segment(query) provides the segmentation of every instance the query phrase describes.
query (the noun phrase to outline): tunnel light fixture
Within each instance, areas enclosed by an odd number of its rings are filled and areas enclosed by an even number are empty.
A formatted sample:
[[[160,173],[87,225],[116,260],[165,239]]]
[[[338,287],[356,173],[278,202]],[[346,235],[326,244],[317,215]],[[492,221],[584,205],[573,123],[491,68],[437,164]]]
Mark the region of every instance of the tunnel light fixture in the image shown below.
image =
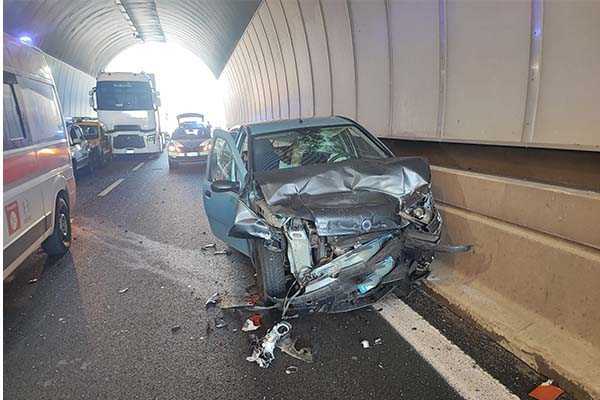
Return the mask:
[[[125,20],[131,29],[135,38],[144,41],[154,41],[165,42],[165,37],[157,10],[155,1],[149,1],[145,2],[125,0],[114,0],[114,3]]]
[[[22,35],[19,37],[19,41],[24,44],[29,46],[33,46],[33,39],[28,35]]]

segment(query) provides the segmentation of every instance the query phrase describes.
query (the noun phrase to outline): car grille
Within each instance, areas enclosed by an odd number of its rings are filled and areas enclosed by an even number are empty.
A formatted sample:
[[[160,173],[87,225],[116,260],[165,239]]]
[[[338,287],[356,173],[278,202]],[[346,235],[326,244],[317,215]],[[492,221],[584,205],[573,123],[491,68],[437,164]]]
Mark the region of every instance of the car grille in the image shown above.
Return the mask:
[[[128,148],[145,148],[144,137],[137,135],[118,135],[113,138],[113,147],[117,149]]]

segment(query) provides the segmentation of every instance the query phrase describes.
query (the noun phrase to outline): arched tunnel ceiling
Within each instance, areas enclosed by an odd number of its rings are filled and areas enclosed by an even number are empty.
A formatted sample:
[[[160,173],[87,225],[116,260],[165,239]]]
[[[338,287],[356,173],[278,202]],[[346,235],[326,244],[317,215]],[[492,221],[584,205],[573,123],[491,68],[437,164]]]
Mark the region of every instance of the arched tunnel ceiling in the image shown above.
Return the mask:
[[[172,41],[177,42],[199,56],[218,78],[232,51],[258,6],[261,0],[158,0],[154,1],[134,0],[94,0],[90,1],[70,0],[4,0],[4,31],[16,37],[27,35],[32,38],[36,46],[55,57],[94,76],[110,62],[112,58],[129,46],[147,41]]]

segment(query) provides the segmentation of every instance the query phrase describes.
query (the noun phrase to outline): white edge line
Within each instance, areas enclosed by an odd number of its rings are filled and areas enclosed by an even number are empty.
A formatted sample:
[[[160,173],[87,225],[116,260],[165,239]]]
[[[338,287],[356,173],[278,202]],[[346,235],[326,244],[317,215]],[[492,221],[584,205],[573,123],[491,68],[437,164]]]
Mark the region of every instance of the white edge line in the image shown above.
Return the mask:
[[[136,171],[141,168],[144,164],[144,162],[142,162],[140,163],[132,169],[132,171]]]
[[[481,368],[472,358],[451,342],[417,313],[398,298],[389,296],[379,304],[383,309],[379,312],[383,317],[463,398],[470,400],[498,400],[503,399],[518,400],[519,398],[497,380]]]
[[[121,178],[111,184],[98,194],[98,197],[104,197],[120,184],[124,181],[124,178]]]

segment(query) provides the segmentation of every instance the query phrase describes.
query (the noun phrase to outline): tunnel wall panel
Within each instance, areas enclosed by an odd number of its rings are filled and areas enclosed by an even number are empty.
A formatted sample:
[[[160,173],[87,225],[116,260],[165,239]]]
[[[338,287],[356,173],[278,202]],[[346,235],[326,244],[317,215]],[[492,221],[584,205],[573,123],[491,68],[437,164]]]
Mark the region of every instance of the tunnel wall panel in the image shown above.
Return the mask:
[[[305,29],[311,59],[312,69],[312,75],[315,83],[311,82],[311,84],[314,88],[314,112],[315,116],[328,116],[332,114],[331,93],[331,75],[329,59],[329,54],[321,8],[318,0],[301,0],[299,4]]]
[[[358,0],[352,0],[349,4],[351,12],[353,40],[355,48],[355,58],[357,83],[357,119],[368,129],[379,136],[387,136],[389,131],[389,112],[390,86],[389,53],[386,8],[385,1],[376,1],[366,2]]]
[[[347,116],[352,118],[356,118],[356,88],[354,54],[354,49],[352,39],[352,30],[347,2],[334,0],[323,0],[321,3],[329,45],[329,49],[331,64],[332,96],[333,114],[337,114]]]
[[[389,15],[392,49],[392,86],[393,90],[391,107],[392,117],[392,128],[390,134],[394,133],[399,136],[410,137],[437,137],[437,122],[439,91],[439,37],[438,26],[439,10],[438,3],[430,1],[414,2],[404,2],[394,1],[389,3]],[[420,46],[415,46],[415,42],[419,42]]]
[[[597,109],[600,102],[600,47],[596,44],[600,33],[600,2],[569,2],[533,0],[507,3],[499,0],[466,3],[458,0],[425,0],[416,2],[395,0],[264,0],[234,51],[234,56],[241,56],[248,89],[238,101],[254,105],[250,114],[227,122],[231,125],[252,121],[334,114],[354,118],[381,137],[419,140],[600,151],[600,114]]]
[[[298,2],[294,0],[292,1],[282,1],[284,13],[289,27],[292,45],[295,56],[299,84],[300,108],[300,117],[310,117],[314,116],[314,90],[312,68],[311,62],[312,62],[311,56],[307,41],[306,30]]]
[[[541,84],[537,118],[534,133],[534,141],[538,143],[557,145],[565,144],[573,147],[594,146],[598,149],[600,143],[600,2],[571,2],[549,1],[544,3],[544,26],[541,68]]]
[[[521,142],[527,85],[529,54],[529,15],[530,5],[526,2],[512,2],[509,7],[502,1],[471,2],[449,1],[447,5],[448,55],[447,90],[444,136],[451,139],[481,140],[503,142]]]
[[[253,19],[248,29],[252,50],[256,58],[258,67],[257,70],[261,84],[261,89],[264,103],[263,104],[262,117],[266,120],[274,119],[273,114],[273,100],[271,86],[272,82],[267,68],[266,59],[264,52],[263,45],[259,36],[258,36],[255,24],[256,19]]]
[[[47,55],[46,58],[52,72],[54,78],[64,117],[71,117],[82,116],[95,117],[96,113],[89,105],[89,92],[95,85],[95,78],[53,57]]]

